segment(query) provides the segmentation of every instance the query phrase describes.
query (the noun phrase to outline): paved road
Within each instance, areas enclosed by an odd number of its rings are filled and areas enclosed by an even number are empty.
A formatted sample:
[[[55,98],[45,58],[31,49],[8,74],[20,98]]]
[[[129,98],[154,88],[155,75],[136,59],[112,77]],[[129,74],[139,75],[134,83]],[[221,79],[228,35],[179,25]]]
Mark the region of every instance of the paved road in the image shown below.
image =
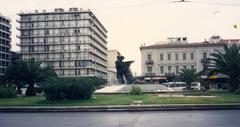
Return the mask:
[[[92,112],[88,113],[84,112],[68,113],[0,113],[0,127],[240,127],[240,110],[212,110],[210,111],[166,111],[144,112]]]

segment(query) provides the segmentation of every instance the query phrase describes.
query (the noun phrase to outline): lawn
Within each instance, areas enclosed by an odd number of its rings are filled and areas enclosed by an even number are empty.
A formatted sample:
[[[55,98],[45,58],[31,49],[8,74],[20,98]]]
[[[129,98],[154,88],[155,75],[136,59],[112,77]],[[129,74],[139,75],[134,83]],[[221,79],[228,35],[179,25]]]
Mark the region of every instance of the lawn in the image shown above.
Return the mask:
[[[85,106],[106,105],[130,105],[132,104],[134,100],[139,100],[143,101],[144,104],[210,104],[231,103],[240,103],[240,95],[236,95],[232,93],[224,92],[210,92],[206,93],[190,93],[190,95],[206,95],[217,96],[214,98],[190,97],[159,97],[158,94],[152,94],[134,95],[124,94],[104,95],[94,94],[91,99],[87,100],[72,100],[50,101],[46,101],[44,96],[28,97],[21,97],[9,99],[0,99],[0,106]]]

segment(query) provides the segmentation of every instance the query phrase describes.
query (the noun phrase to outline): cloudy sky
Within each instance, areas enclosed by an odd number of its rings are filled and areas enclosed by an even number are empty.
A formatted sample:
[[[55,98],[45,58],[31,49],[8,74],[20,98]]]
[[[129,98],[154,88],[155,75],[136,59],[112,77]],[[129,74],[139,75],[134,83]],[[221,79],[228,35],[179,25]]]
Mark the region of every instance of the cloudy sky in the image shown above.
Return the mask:
[[[240,0],[192,0],[192,2],[181,3],[175,2],[170,2],[173,0],[1,0],[1,4],[0,13],[11,18],[12,22],[12,29],[13,33],[12,36],[13,40],[12,45],[12,50],[19,51],[19,47],[15,44],[20,42],[15,36],[20,33],[16,30],[17,25],[16,20],[18,17],[16,13],[22,12],[26,12],[34,10],[40,10],[44,9],[52,11],[55,8],[63,8],[67,9],[70,7],[76,7],[80,8],[91,9],[98,18],[107,29],[108,31],[108,48],[118,50],[121,54],[125,56],[126,60],[136,60],[132,67],[132,71],[140,76],[141,72],[141,56],[139,48],[144,42],[146,46],[161,41],[165,41],[168,36],[187,36],[190,43],[191,42],[197,42],[202,41],[206,38],[208,38],[213,35],[219,35],[225,38],[240,38],[240,29],[233,28],[233,24],[240,24]]]

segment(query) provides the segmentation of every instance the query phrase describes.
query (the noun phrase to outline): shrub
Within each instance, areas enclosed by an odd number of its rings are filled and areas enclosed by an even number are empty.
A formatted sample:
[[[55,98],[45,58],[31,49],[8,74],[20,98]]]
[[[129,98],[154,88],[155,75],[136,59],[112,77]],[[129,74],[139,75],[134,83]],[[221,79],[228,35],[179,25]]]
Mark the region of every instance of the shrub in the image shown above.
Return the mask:
[[[95,84],[96,82],[90,78],[57,78],[55,79],[50,80],[44,84],[43,90],[45,94],[44,94],[47,100],[61,100],[66,98],[66,99],[70,100],[83,99],[90,99],[95,89],[96,84]]]
[[[28,96],[36,96],[36,88],[34,86],[30,85],[27,87],[27,89],[25,95]]]
[[[236,95],[240,95],[240,90],[236,90],[235,93]]]
[[[91,81],[92,81],[95,87],[100,87],[101,85],[105,85],[107,82],[107,80],[100,77],[93,77],[88,79]]]
[[[42,93],[43,91],[42,87],[36,87],[37,94],[38,93]]]
[[[62,85],[56,84],[49,84],[51,85],[46,85],[43,89],[45,98],[47,98],[45,99],[50,101],[54,100],[60,100],[64,99],[64,95],[63,91],[64,87]]]
[[[16,90],[15,90],[12,88],[0,86],[0,98],[13,98],[17,96]]]
[[[130,94],[135,95],[140,95],[142,92],[141,88],[137,86],[132,86],[132,88],[130,92]]]
[[[94,91],[94,87],[92,85],[78,84],[69,84],[71,85],[67,85],[65,88],[64,93],[65,94],[67,99],[69,100],[84,99],[90,99],[92,94]]]

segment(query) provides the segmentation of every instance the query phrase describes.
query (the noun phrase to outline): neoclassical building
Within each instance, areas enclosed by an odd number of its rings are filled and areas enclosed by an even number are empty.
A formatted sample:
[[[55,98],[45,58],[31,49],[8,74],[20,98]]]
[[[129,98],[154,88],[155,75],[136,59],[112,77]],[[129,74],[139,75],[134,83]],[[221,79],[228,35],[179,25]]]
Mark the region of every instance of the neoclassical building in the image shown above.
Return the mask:
[[[20,43],[18,44],[20,47],[20,52],[23,59],[35,59],[43,62],[43,66],[52,66],[57,74],[62,77],[72,77],[95,76],[99,76],[107,79],[107,31],[106,29],[93,13],[91,10],[85,10],[77,8],[69,8],[69,10],[65,10],[61,8],[57,8],[53,11],[45,11],[47,10],[40,11],[36,10],[32,12],[28,12],[24,13],[22,12],[18,14],[21,18],[16,21],[21,25],[18,29],[20,32]]]
[[[197,73],[203,70],[203,64],[205,60],[206,62],[206,58],[210,57],[210,54],[214,52],[214,50],[218,50],[223,51],[223,47],[230,44],[235,43],[240,43],[240,39],[223,39],[219,36],[212,36],[209,40],[209,41],[198,42],[188,43],[187,38],[185,37],[174,37],[168,38],[167,42],[157,42],[159,43],[153,45],[145,46],[144,45],[140,47],[141,54],[141,58],[142,74],[145,78],[147,80],[153,79],[149,77],[152,77],[157,80],[161,79],[165,79],[165,77],[173,75],[178,75],[181,70],[182,69],[187,68],[196,69]]]

